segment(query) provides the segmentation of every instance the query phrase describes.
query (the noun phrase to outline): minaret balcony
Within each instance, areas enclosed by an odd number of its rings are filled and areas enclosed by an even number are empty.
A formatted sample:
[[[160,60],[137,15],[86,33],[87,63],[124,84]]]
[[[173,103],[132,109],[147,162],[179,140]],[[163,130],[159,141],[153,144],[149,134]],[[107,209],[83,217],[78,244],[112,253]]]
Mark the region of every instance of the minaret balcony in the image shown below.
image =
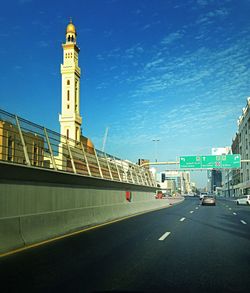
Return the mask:
[[[75,64],[69,65],[67,65],[61,64],[61,74],[70,73],[77,73],[77,74],[80,78],[81,73],[81,69],[76,65]]]
[[[59,114],[59,121],[60,123],[65,122],[71,122],[73,121],[79,124],[80,126],[82,123],[82,118],[79,114],[75,113],[71,114],[72,113],[68,114]]]

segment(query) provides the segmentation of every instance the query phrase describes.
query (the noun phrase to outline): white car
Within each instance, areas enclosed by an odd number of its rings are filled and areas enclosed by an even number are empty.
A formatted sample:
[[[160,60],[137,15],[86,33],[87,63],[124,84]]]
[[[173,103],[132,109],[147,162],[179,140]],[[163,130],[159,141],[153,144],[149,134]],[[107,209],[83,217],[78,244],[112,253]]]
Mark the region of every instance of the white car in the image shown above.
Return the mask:
[[[243,196],[242,196],[236,200],[237,205],[243,204],[250,205],[250,195],[245,195]]]
[[[209,195],[207,194],[209,193],[201,193],[199,198],[200,198],[201,201],[204,197],[205,196]]]

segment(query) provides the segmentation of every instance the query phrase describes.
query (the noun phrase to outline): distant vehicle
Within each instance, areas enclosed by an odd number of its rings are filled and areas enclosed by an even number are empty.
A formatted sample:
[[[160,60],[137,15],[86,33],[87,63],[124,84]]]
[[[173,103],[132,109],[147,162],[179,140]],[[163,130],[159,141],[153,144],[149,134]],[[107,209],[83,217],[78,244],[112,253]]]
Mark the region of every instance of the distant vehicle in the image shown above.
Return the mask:
[[[205,205],[214,205],[214,206],[216,205],[216,201],[214,196],[210,195],[205,195],[202,200],[202,203],[200,204]]]
[[[244,196],[243,196],[236,200],[237,205],[243,204],[250,205],[250,195],[246,195]]]
[[[207,192],[204,192],[200,193],[200,200],[202,200],[204,196],[207,196],[209,194]]]
[[[164,194],[162,190],[158,190],[155,195],[155,198],[158,199],[166,198],[167,196],[167,195],[165,192]]]

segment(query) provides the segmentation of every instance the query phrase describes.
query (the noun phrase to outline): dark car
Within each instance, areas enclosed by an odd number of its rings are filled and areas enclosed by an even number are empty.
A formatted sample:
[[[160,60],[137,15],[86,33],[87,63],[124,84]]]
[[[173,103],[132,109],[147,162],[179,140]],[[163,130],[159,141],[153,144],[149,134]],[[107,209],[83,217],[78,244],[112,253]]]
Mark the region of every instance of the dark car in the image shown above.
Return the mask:
[[[214,205],[214,206],[216,205],[216,201],[214,196],[209,196],[207,195],[203,197],[202,201],[202,205]]]

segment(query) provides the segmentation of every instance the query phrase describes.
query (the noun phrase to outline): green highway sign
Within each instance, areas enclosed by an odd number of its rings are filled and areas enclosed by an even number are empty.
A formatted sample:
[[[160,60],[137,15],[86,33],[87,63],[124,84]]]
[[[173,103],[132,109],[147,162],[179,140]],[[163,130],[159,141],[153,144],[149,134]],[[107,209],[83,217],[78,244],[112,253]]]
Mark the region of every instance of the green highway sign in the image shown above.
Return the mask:
[[[201,157],[199,156],[181,156],[180,159],[180,168],[201,168]]]
[[[197,168],[206,169],[225,169],[240,168],[241,166],[241,156],[238,154],[234,154],[232,155],[219,155],[197,156],[181,156],[180,159],[180,168],[184,168],[186,169],[190,168],[199,169]]]

